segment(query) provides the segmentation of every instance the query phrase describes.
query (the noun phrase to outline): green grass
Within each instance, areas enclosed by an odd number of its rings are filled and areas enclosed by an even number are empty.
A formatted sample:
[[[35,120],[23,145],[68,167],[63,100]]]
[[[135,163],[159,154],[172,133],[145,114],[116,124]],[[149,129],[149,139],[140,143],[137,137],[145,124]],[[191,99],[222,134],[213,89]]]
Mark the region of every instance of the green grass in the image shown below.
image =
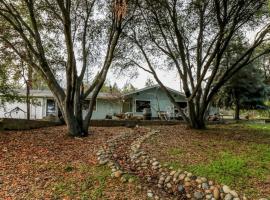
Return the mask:
[[[110,176],[110,171],[107,167],[101,166],[103,167],[88,167],[85,165],[78,167],[78,171],[82,173],[86,173],[83,179],[77,178],[64,178],[58,182],[53,186],[54,196],[55,199],[60,199],[67,196],[71,198],[74,198],[79,196],[81,200],[91,199],[96,200],[94,199],[99,199],[103,198],[104,188],[105,190],[106,185],[106,181]],[[77,169],[72,168],[72,171],[75,171]],[[68,169],[66,173],[70,172]]]
[[[207,164],[198,164],[189,166],[188,170],[200,176],[204,176],[217,181],[217,182],[239,188],[244,191],[248,195],[255,195],[259,192],[254,188],[252,188],[251,177],[260,180],[265,180],[270,174],[270,146],[262,144],[255,144],[247,147],[247,152],[237,155],[232,152],[224,152],[220,153],[220,157],[217,159],[212,161]]]
[[[244,180],[250,176],[252,176],[251,172],[248,168],[248,161],[240,156],[233,155],[229,153],[225,152],[220,155],[220,159],[216,160],[213,161],[208,164],[204,164],[194,165],[190,166],[190,170],[196,174],[214,179],[221,183],[230,185],[238,183],[244,183]]]
[[[270,135],[270,124],[248,124],[247,127],[255,130],[258,131],[266,133],[269,133]]]

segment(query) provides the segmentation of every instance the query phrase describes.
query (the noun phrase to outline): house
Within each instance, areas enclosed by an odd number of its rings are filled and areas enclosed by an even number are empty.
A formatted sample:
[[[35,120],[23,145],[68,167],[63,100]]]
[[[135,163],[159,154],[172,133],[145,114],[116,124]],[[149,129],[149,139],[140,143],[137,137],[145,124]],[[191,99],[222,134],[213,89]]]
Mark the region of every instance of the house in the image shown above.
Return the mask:
[[[30,93],[31,98],[30,115],[31,113],[30,119],[42,119],[48,116],[58,116],[60,110],[57,104],[51,91],[47,90],[31,90]],[[97,98],[96,103],[94,107],[93,115],[92,119],[104,119],[107,113],[117,113],[121,112],[122,105],[121,100],[121,95],[115,95],[108,93],[100,93]],[[3,106],[0,106],[0,118],[11,118],[26,119],[27,115],[26,114],[26,102],[15,102],[13,103],[7,103]],[[26,91],[24,90],[17,90],[19,96],[25,97]],[[86,105],[92,99],[90,94],[86,101]]]
[[[131,92],[123,95],[123,107],[122,111],[125,113],[130,112],[134,114],[135,115],[142,115],[145,108],[150,108],[151,112],[152,118],[156,118],[160,117],[160,113],[164,113],[168,116],[172,118],[174,118],[179,117],[179,113],[177,109],[174,105],[170,100],[166,93],[163,91],[159,85],[156,85],[148,87]],[[180,106],[181,108],[185,109],[187,106],[187,102],[184,94],[170,88],[167,88],[175,100]]]
[[[152,86],[136,90],[132,92],[123,95],[119,95],[108,93],[99,93],[97,98],[92,117],[92,119],[105,119],[107,115],[111,115],[121,113],[131,113],[135,116],[142,116],[145,108],[150,108],[151,112],[152,118],[158,118],[161,113],[166,113],[170,117],[174,118],[179,116],[179,113],[175,107],[170,101],[166,94],[158,85]],[[30,94],[32,100],[31,107],[31,119],[42,119],[48,116],[57,116],[60,111],[54,98],[52,93],[47,90],[31,90]],[[15,118],[26,119],[26,103],[15,102],[13,103],[7,103],[4,107],[0,107],[0,118]],[[178,104],[184,109],[187,105],[186,101],[185,96],[181,93],[172,89],[168,88],[172,95],[175,99]],[[24,90],[18,90],[19,95],[24,97],[26,93]],[[86,105],[92,99],[90,94],[86,101]]]

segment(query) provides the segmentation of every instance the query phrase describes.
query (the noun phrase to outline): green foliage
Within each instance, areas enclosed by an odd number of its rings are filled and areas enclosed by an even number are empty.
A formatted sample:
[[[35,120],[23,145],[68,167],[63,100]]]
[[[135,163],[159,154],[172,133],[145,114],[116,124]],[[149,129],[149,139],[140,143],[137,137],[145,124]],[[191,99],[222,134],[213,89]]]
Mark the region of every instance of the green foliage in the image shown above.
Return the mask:
[[[102,87],[100,91],[100,92],[111,93],[120,93],[121,91],[117,84],[115,83],[114,82],[113,86],[110,84],[106,82],[105,82]]]
[[[228,83],[226,83],[219,93],[217,97],[217,101],[219,106],[232,107],[239,103],[241,109],[255,109],[259,105],[264,106],[264,102],[269,94],[269,87],[264,82],[263,75],[262,71],[258,69],[253,65],[249,65],[242,69],[236,74],[232,77]]]
[[[148,87],[155,85],[154,81],[150,78],[148,78],[145,83],[145,86]]]
[[[124,93],[127,93],[135,91],[137,88],[136,88],[130,83],[126,83],[122,89],[123,94]]]

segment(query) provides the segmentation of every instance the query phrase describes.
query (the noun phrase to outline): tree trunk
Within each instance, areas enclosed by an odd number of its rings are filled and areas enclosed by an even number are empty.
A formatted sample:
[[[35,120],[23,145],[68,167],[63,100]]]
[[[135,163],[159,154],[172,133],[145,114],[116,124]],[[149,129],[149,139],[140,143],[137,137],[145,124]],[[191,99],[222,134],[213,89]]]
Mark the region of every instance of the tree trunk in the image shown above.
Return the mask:
[[[74,112],[73,106],[71,106],[71,108],[65,107],[67,108],[63,110],[65,111],[64,116],[68,131],[68,135],[72,136],[73,137],[77,137],[75,136],[79,137],[83,136],[82,131],[82,126],[79,124],[78,119],[75,115]]]
[[[30,96],[29,98],[30,94],[30,87],[28,82],[26,85],[27,89],[26,90],[26,99],[27,113],[27,120],[30,120]]]
[[[206,127],[205,122],[204,113],[200,113],[199,110],[200,109],[195,109],[195,103],[193,102],[188,102],[188,109],[189,121],[189,125],[191,128],[198,129],[205,129]]]
[[[236,120],[240,120],[240,106],[238,101],[236,101],[235,106],[235,114],[234,119]]]

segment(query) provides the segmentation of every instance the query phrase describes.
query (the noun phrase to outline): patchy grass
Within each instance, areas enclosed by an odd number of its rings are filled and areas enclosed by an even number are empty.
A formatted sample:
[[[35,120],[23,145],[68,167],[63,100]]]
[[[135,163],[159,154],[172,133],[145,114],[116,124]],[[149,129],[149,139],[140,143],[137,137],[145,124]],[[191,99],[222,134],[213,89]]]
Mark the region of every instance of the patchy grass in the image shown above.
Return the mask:
[[[270,125],[269,123],[267,124],[248,124],[247,127],[253,129],[257,131],[261,131],[265,133],[270,134]]]
[[[146,142],[142,147],[153,157],[158,158],[161,162],[174,169],[181,169],[189,171],[199,176],[204,176],[221,183],[229,185],[252,199],[270,196],[270,136],[269,125],[261,124],[236,124],[232,125],[217,125],[211,126],[205,131],[199,131],[187,129],[183,126],[166,127],[159,127],[162,133],[154,138],[155,144]]]
[[[175,156],[179,155],[183,153],[183,150],[178,148],[171,148],[168,150],[168,154],[174,156]]]

